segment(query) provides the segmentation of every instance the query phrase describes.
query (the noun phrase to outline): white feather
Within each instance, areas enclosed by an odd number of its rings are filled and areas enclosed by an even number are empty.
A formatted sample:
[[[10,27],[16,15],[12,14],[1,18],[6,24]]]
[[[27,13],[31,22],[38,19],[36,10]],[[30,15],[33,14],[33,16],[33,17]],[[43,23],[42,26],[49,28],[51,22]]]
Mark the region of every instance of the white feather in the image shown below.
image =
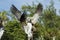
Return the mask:
[[[0,40],[4,32],[3,28],[1,28],[0,31]]]
[[[37,21],[38,23],[39,15],[37,12],[36,15],[35,13],[33,17],[27,17],[27,22],[29,22],[31,20],[32,23],[35,24],[36,24]]]
[[[34,24],[36,24],[37,23],[39,18],[39,14],[35,14],[32,18],[32,21],[30,21]]]
[[[25,32],[28,36],[29,37],[33,36],[32,35],[32,24],[31,23],[27,23],[26,27],[25,25],[24,28]]]

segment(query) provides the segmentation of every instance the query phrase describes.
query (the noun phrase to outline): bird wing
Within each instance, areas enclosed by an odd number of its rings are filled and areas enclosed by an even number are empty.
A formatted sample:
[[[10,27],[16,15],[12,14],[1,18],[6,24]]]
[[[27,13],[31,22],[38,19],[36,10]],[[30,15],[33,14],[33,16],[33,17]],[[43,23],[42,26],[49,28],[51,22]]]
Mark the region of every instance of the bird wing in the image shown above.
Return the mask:
[[[40,16],[42,12],[43,8],[42,4],[40,3],[37,5],[36,12],[33,16],[34,17],[30,17],[32,24],[36,24],[37,23]]]
[[[20,18],[20,22],[26,22],[26,20],[27,16],[26,11],[24,11]]]
[[[40,2],[37,6],[36,11],[36,13],[41,13],[43,9],[43,6]]]
[[[15,15],[18,20],[20,20],[21,14],[21,13],[13,4],[10,9],[13,14]]]

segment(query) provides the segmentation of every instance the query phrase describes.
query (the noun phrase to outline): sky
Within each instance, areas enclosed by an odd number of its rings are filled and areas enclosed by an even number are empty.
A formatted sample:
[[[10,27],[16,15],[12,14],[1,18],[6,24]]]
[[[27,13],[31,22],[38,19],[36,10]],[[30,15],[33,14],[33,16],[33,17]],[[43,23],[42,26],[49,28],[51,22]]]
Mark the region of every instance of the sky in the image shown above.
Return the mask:
[[[46,8],[47,5],[49,5],[51,0],[0,0],[0,11],[6,10],[6,11],[10,10],[11,5],[14,4],[20,11],[20,9],[22,5],[28,5],[26,4],[32,5],[32,1],[33,2],[36,4],[41,3],[43,6],[43,8]],[[57,10],[57,14],[60,8],[60,0],[53,0],[54,2],[54,6]],[[38,2],[37,3],[37,1],[38,1]],[[58,13],[58,15],[59,15],[59,14]]]

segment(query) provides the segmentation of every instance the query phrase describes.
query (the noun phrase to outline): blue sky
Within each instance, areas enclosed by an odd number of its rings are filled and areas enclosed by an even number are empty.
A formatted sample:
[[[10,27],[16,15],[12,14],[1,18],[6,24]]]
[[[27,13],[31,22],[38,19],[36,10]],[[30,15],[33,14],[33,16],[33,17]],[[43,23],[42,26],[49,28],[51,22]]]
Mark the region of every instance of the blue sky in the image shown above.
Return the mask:
[[[46,5],[49,5],[51,0],[4,0],[0,0],[0,11],[6,10],[6,11],[10,10],[11,5],[13,4],[19,9],[20,9],[22,5],[26,5],[28,3],[30,5],[33,3],[31,2],[35,2],[37,5],[40,1],[40,3],[42,3],[44,8],[46,8]],[[60,1],[58,0],[52,0],[54,1],[54,5],[57,10],[57,14],[60,8]],[[35,1],[39,1],[37,2]]]

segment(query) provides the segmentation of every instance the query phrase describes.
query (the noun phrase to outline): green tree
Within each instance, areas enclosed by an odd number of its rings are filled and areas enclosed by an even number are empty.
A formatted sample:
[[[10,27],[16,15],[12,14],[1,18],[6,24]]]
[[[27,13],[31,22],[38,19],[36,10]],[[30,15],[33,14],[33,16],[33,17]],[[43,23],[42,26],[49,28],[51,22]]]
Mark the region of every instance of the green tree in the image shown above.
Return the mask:
[[[60,40],[60,16],[57,15],[56,10],[54,6],[54,2],[52,0],[51,3],[45,10],[44,8],[41,16],[39,20],[40,21],[36,23],[35,26],[37,31],[34,32],[34,40],[39,40],[37,39],[41,40],[43,39],[46,40],[52,40],[53,37],[56,37],[56,40]],[[20,22],[19,22],[13,14],[9,12],[3,11],[4,12],[0,12],[0,15],[4,21],[8,21],[7,22],[5,25],[5,30],[4,34],[2,38],[2,40],[27,40],[26,37],[26,35],[24,31],[22,30]],[[22,11],[27,10],[25,11],[32,13],[27,15],[29,16],[33,16],[34,12],[35,13],[37,5],[36,6],[33,2],[32,6],[28,5],[27,6],[25,5],[22,6]],[[9,16],[11,17],[8,17]],[[11,18],[11,19],[10,20],[10,18]]]

